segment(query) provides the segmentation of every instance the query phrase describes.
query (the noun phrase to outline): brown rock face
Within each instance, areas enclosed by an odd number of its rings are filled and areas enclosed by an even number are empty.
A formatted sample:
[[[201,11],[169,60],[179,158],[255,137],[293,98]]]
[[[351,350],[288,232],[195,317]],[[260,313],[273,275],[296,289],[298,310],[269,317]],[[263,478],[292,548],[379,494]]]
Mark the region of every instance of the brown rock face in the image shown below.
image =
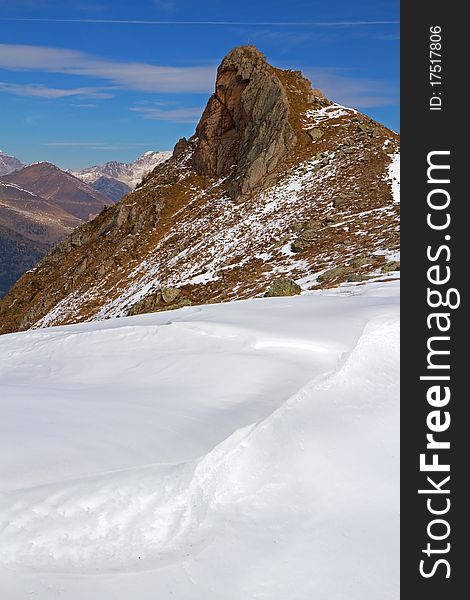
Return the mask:
[[[287,157],[298,140],[289,121],[289,102],[285,89],[275,71],[266,61],[265,56],[252,46],[233,49],[223,61],[218,70],[215,92],[209,101],[196,131],[197,140],[193,160],[194,168],[198,174],[213,177],[233,176],[233,181],[229,191],[234,195],[248,193],[261,184],[265,185],[276,168]]]
[[[181,155],[188,147],[188,143],[187,139],[184,137],[179,139],[174,148],[173,152],[172,157],[175,158]]]

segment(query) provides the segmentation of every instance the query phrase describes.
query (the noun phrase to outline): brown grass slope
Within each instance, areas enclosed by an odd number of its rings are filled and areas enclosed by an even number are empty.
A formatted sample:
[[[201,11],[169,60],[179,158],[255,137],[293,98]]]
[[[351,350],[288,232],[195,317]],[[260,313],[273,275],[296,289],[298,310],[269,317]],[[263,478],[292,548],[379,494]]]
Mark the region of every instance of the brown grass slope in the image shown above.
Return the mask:
[[[53,203],[72,215],[85,222],[100,212],[105,205],[111,205],[112,201],[107,197],[72,175],[47,162],[41,162],[30,165],[1,178],[0,181],[14,184],[39,196]]]
[[[73,229],[81,224],[81,220],[66,212],[59,207],[32,193],[5,182],[0,182],[0,296],[5,294],[12,285],[27,271],[36,265],[52,246],[67,236]]]
[[[31,240],[53,245],[65,237],[74,228],[81,224],[82,220],[68,213],[59,206],[33,193],[10,184],[0,181],[0,224],[18,233]]]

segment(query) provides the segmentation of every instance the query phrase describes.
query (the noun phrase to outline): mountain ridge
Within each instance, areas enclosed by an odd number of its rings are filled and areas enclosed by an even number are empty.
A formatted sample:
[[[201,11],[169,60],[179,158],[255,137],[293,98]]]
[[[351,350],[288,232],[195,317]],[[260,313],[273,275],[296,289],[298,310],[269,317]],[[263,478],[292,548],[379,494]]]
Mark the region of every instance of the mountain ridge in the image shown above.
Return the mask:
[[[44,161],[25,166],[0,177],[0,295],[5,294],[8,290],[23,273],[34,268],[41,258],[56,244],[65,238],[78,226],[102,209],[103,204],[111,204],[110,200],[79,180],[66,173],[50,163]]]
[[[171,157],[171,152],[167,151],[147,151],[130,163],[124,163],[113,160],[100,165],[96,165],[77,171],[69,171],[75,176],[92,186],[95,189],[109,196],[114,201],[120,200],[123,196],[132,191],[141,180],[146,175],[157,166],[167,160]]]
[[[112,203],[109,198],[98,192],[70,173],[64,171],[55,165],[47,161],[41,161],[29,165],[18,171],[13,172],[1,178],[1,182],[15,184],[48,200],[53,202],[74,216],[86,221],[98,213],[104,206]]]
[[[293,278],[306,290],[339,285],[346,280],[360,282],[370,278],[390,277],[399,267],[394,259],[399,246],[399,204],[392,188],[400,136],[365,115],[330,101],[297,71],[276,69],[255,47],[241,47],[228,54],[219,67],[215,92],[210,98],[194,136],[179,141],[171,159],[156,167],[136,190],[80,228],[51,252],[32,274],[25,275],[0,305],[1,332],[91,320],[184,305],[226,301],[264,295],[271,281],[280,276]],[[174,302],[163,302],[161,289],[174,288]]]

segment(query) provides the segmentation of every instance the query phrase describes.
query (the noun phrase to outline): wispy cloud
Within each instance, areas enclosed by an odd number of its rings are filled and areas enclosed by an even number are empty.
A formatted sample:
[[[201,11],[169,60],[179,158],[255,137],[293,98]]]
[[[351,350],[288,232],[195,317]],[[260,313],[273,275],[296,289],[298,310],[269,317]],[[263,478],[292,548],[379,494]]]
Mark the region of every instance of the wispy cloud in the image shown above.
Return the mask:
[[[176,10],[177,6],[177,1],[175,0],[152,0],[152,3],[162,12],[168,14],[172,13]]]
[[[32,9],[46,8],[47,9],[63,9],[67,6],[70,6],[79,11],[87,13],[94,12],[101,12],[106,9],[105,5],[99,3],[95,0],[88,1],[84,0],[14,0],[14,4],[11,0],[0,0],[0,8],[5,8],[9,9],[13,8],[17,9],[21,8]]]
[[[100,88],[87,87],[69,88],[65,89],[48,87],[42,84],[16,84],[4,82],[0,82],[0,92],[8,93],[20,96],[44,98],[49,99],[53,99],[77,96],[85,98],[105,99],[113,97],[113,94],[104,91]]]
[[[296,45],[301,44],[311,39],[314,34],[311,29],[301,29],[283,28],[279,29],[259,28],[258,29],[245,27],[241,28],[236,27],[233,31],[248,43],[250,44],[264,42],[280,44]]]
[[[148,143],[129,143],[121,142],[115,143],[103,142],[71,141],[53,141],[42,144],[44,145],[42,146],[74,149],[75,148],[85,148],[91,150],[126,150],[144,147],[148,148]]]
[[[75,108],[80,108],[91,109],[96,108],[99,106],[97,104],[91,103],[71,103],[71,106]]]
[[[150,92],[168,93],[173,92],[183,92],[206,93],[213,89],[215,79],[216,65],[205,66],[183,67],[161,66],[144,63],[132,62],[121,62],[104,59],[76,50],[30,45],[0,44],[0,68],[15,71],[40,71],[85,76],[104,80],[119,88]]]
[[[193,107],[169,109],[164,109],[157,107],[132,107],[130,110],[141,114],[146,119],[170,121],[180,123],[194,123],[198,121],[204,108],[198,107]]]
[[[73,23],[90,23],[144,25],[175,26],[183,25],[200,26],[254,26],[323,27],[355,27],[385,25],[396,25],[401,22],[398,20],[356,20],[334,21],[214,21],[157,20],[115,19],[97,19],[33,18],[16,18],[0,17],[0,21],[52,22]]]
[[[39,7],[44,8],[50,6],[50,0],[15,0],[15,8],[30,8]],[[11,0],[0,0],[0,8],[11,8],[12,6]]]
[[[105,142],[88,142],[68,141],[63,142],[48,142],[43,144],[44,146],[55,147],[95,147],[103,146]]]
[[[305,74],[311,79],[315,88],[319,88],[331,99],[342,104],[358,108],[366,108],[397,105],[399,102],[399,92],[397,88],[389,83],[384,81],[367,78],[355,77],[343,74],[337,69],[330,69],[322,67],[318,68],[313,67],[305,70]]]

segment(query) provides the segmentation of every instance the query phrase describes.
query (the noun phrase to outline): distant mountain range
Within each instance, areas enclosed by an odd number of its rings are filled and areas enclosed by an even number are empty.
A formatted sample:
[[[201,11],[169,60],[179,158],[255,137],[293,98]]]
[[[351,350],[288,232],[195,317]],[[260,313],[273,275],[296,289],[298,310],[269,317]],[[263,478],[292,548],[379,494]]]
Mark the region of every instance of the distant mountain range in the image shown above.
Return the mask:
[[[124,163],[113,161],[108,162],[102,165],[96,165],[80,171],[71,171],[71,173],[95,189],[104,194],[114,201],[118,201],[125,195],[134,189],[137,184],[141,182],[142,178],[150,172],[157,166],[170,158],[172,153],[168,151],[148,151],[131,163]]]
[[[111,205],[132,190],[141,179],[157,165],[168,159],[171,152],[147,152],[132,163],[127,164],[114,161],[91,167],[79,172],[67,172],[48,162],[38,162],[27,166],[15,157],[0,151],[0,297],[5,294],[21,275],[35,266],[52,247],[69,235],[74,228],[93,218],[106,206]]]
[[[11,156],[0,150],[0,176],[6,175],[14,171],[19,170],[25,166],[20,160],[15,157]]]

